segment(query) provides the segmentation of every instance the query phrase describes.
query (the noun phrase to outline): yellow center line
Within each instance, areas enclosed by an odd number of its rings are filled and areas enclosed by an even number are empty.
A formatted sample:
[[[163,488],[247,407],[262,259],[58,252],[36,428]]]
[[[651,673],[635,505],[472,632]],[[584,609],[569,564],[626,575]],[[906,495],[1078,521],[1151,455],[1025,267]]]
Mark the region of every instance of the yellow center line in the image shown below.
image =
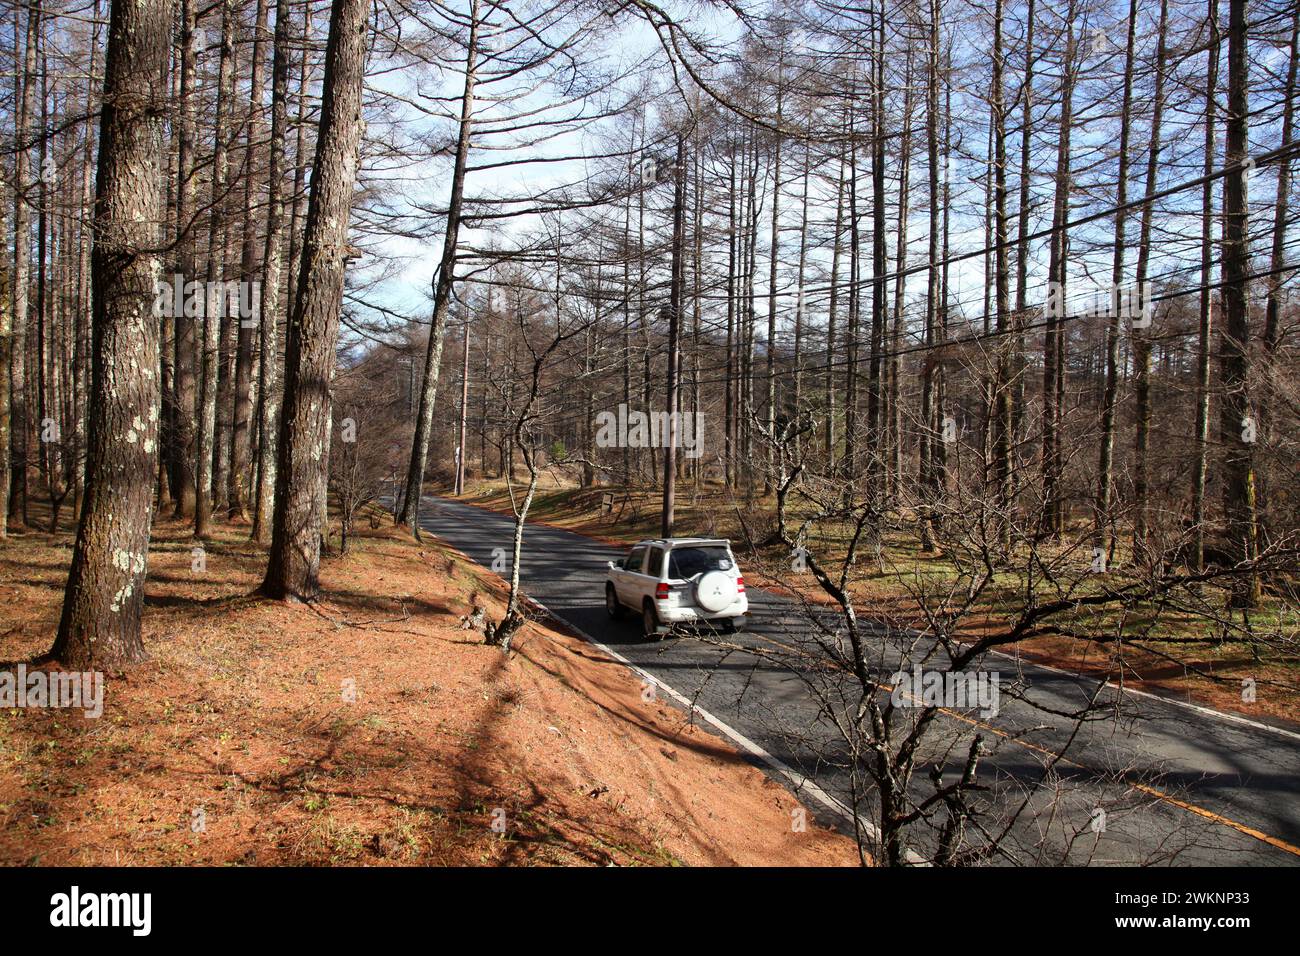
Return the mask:
[[[1177,798],[1153,786],[1133,781],[1126,781],[1136,789],[1170,805],[1230,828],[1300,858],[1300,848],[1281,839],[1198,805]],[[1076,769],[1092,774],[1100,774],[1097,770],[1072,760],[1052,750],[1022,739],[992,725],[941,706],[938,711],[951,718],[979,727],[1022,747],[1053,758]],[[797,649],[761,634],[755,634],[759,639],[788,651],[800,653]],[[895,687],[881,682],[879,686],[892,693]],[[909,699],[919,704],[924,703],[908,693]]]
[[[1136,789],[1180,809],[1233,829],[1300,858],[1300,848],[1285,841],[1210,810],[1177,798],[1155,787],[1138,782],[1126,781]],[[987,723],[945,708],[937,709],[949,717],[983,728],[1011,742],[1056,759],[1076,769],[1095,774],[1099,772],[1051,750],[1021,739]]]

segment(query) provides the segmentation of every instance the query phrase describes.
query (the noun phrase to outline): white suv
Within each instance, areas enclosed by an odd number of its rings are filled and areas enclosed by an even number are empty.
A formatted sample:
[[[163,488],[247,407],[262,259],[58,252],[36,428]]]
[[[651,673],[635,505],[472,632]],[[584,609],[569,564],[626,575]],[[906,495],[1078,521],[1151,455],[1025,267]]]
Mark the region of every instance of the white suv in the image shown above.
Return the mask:
[[[728,540],[699,538],[648,539],[635,545],[623,560],[609,563],[605,592],[606,609],[611,618],[619,617],[629,608],[641,611],[644,633],[649,637],[660,634],[678,624],[702,622],[719,625],[729,633],[741,628],[748,607],[744,583]]]

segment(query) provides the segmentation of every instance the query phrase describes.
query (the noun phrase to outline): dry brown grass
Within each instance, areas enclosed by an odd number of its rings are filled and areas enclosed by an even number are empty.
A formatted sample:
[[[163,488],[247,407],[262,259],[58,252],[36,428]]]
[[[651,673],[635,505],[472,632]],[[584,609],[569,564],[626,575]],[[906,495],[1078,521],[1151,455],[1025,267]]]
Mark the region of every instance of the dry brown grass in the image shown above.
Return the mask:
[[[391,529],[361,531],[351,554],[324,563],[325,600],[311,607],[266,602],[250,596],[266,559],[241,528],[223,527],[207,547],[207,573],[192,573],[188,527],[161,521],[151,550],[144,638],[152,659],[119,679],[108,679],[103,718],[91,721],[71,711],[14,709],[0,712],[0,862],[8,864],[344,864],[501,865],[852,864],[856,856],[850,840],[811,824],[805,833],[790,832],[795,799],[720,739],[689,724],[681,712],[643,697],[639,679],[586,643],[533,622],[526,627],[510,660],[456,623],[475,601],[500,615],[502,583],[450,551],[414,543]],[[57,621],[71,534],[26,532],[0,543],[0,601],[6,606],[0,661],[26,660],[48,649]],[[506,834],[490,829],[497,808],[505,811]],[[355,702],[344,700],[344,686],[356,687]],[[203,812],[202,833],[191,824]]]

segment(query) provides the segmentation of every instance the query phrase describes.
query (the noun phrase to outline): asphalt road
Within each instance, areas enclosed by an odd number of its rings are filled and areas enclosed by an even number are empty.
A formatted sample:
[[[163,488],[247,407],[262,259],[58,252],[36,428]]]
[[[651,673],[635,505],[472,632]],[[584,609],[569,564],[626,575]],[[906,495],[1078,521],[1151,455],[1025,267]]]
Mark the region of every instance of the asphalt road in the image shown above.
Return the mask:
[[[1063,715],[1076,712],[1097,692],[1096,681],[992,655],[981,666],[1000,675],[1001,699],[998,714],[984,721],[975,710],[947,711],[936,721],[920,759],[912,793],[918,801],[933,792],[927,770],[942,765],[947,783],[959,772],[974,732],[984,733],[988,748],[978,774],[987,804],[980,824],[992,833],[1010,827],[1003,841],[1008,853],[990,862],[1055,864],[1300,865],[1300,733],[1245,723],[1161,699],[1103,688],[1097,698],[1105,714],[1082,724]],[[845,746],[818,699],[851,699],[852,688],[840,675],[823,668],[793,667],[769,655],[810,648],[812,627],[800,603],[750,586],[750,623],[737,651],[689,636],[645,641],[635,615],[610,622],[602,605],[606,562],[625,553],[581,535],[540,525],[527,526],[520,573],[525,593],[585,635],[607,646],[734,729],[785,766],[848,807],[855,789]],[[512,518],[445,499],[426,497],[420,526],[488,568],[511,550]],[[891,673],[905,653],[922,654],[929,648],[879,630],[874,638],[873,663]],[[822,821],[850,832],[849,819],[803,793],[804,801]],[[933,827],[918,827],[909,844],[921,859],[932,850]],[[1041,779],[1049,762],[1054,770],[1028,799],[1026,784]],[[869,821],[872,794],[863,794],[858,811]],[[774,773],[786,786],[796,786],[786,774]]]

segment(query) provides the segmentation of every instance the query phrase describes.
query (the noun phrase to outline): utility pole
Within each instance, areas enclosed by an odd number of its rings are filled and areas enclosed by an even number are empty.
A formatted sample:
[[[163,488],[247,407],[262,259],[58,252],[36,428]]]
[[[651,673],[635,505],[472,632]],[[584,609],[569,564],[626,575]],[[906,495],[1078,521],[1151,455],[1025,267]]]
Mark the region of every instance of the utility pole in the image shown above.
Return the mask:
[[[685,140],[683,131],[679,130],[677,136],[676,157],[673,169],[674,187],[672,264],[669,311],[669,335],[667,365],[667,397],[666,406],[669,435],[664,457],[662,536],[668,538],[673,535],[674,517],[676,462],[678,439],[678,412],[680,349],[680,321],[684,288],[684,264]]]

